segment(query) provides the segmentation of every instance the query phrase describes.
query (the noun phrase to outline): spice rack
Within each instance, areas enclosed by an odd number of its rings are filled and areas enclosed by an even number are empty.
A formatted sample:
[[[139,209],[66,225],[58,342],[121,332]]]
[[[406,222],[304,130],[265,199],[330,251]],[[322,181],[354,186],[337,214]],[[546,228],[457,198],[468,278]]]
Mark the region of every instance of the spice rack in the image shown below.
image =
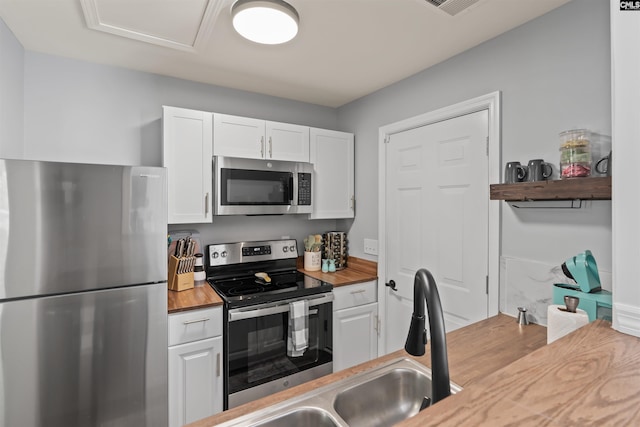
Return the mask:
[[[587,178],[570,178],[568,179],[518,183],[510,184],[490,184],[490,200],[502,200],[510,202],[539,201],[554,201],[565,200],[569,201],[584,200],[611,200],[611,177],[591,177]]]

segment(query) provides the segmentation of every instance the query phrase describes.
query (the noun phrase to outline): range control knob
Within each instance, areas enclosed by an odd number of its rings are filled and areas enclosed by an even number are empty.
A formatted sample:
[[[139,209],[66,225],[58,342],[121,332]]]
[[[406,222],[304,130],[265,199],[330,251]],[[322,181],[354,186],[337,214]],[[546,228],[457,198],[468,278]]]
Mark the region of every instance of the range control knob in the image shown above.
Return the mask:
[[[226,258],[228,254],[226,251],[224,251],[221,253],[221,257],[223,258]]]
[[[290,252],[295,252],[295,245],[294,247],[293,245],[289,247]]]
[[[284,251],[282,252],[286,252],[284,253],[288,252],[288,247],[286,246],[284,246],[282,250]]]
[[[219,257],[219,253],[218,252],[215,252],[212,254],[212,258],[217,259]]]

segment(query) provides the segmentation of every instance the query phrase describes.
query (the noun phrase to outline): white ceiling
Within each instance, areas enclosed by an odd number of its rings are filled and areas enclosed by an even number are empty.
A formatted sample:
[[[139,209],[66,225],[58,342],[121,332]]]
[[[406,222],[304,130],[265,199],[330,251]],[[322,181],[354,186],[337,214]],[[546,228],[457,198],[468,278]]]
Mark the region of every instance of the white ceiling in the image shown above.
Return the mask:
[[[27,50],[117,66],[333,107],[338,107],[445,60],[564,4],[570,0],[462,0],[448,0],[472,5],[453,17],[424,0],[288,0],[300,14],[300,31],[294,41],[278,46],[257,45],[242,38],[231,28],[230,10],[234,0],[0,0],[0,16]]]

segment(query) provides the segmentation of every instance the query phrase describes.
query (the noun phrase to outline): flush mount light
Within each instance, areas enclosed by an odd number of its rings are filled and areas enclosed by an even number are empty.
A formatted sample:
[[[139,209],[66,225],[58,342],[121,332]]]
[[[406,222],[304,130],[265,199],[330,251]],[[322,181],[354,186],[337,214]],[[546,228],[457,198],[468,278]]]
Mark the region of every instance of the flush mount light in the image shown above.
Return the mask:
[[[233,25],[236,31],[245,38],[252,41],[263,44],[281,44],[289,41],[295,37],[298,31],[299,16],[296,10],[289,4],[281,0],[238,0],[232,7],[232,13]]]

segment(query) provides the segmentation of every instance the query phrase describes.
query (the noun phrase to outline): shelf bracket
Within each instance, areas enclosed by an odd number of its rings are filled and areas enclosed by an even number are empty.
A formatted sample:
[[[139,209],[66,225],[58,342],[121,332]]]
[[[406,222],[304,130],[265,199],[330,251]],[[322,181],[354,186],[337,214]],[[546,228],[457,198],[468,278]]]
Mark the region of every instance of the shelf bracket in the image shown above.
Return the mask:
[[[583,207],[583,203],[582,199],[574,199],[570,200],[539,200],[517,201],[507,201],[512,207],[520,209],[579,209]]]

